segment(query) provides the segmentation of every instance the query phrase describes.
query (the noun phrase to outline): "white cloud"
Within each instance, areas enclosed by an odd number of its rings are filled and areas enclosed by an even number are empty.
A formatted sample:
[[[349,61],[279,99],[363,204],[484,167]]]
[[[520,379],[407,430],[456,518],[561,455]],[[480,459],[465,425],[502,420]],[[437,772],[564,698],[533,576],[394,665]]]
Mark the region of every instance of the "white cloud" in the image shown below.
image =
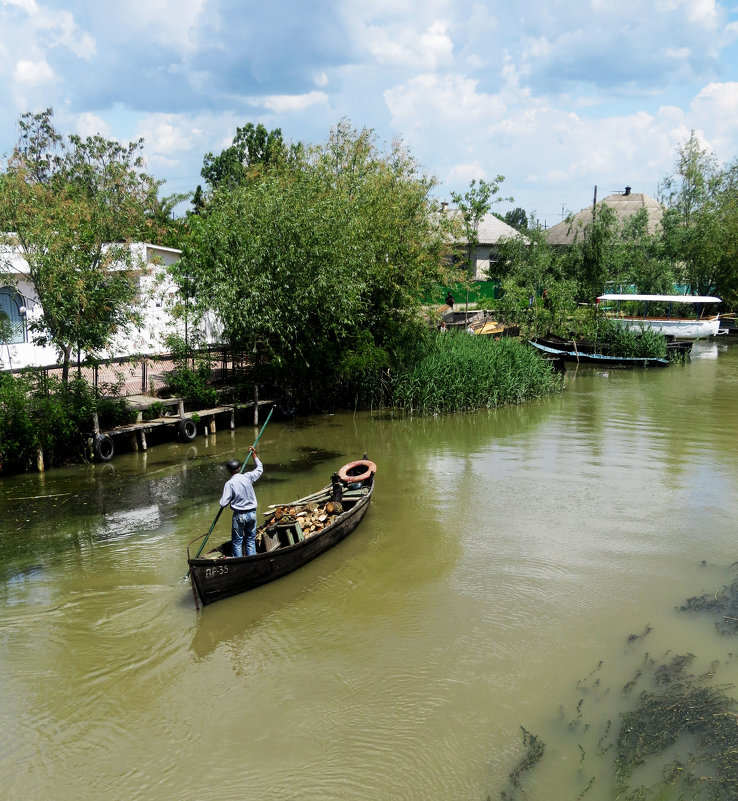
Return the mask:
[[[49,64],[44,60],[38,61],[22,60],[17,62],[13,71],[13,79],[20,84],[35,86],[53,81],[54,77],[54,73]]]
[[[123,30],[130,35],[132,31],[139,32],[149,39],[184,52],[193,51],[197,46],[199,38],[199,23],[207,4],[206,0],[131,0],[119,4],[114,17]]]
[[[90,112],[86,112],[76,116],[76,131],[82,138],[95,136],[97,133],[107,138],[111,136],[110,128],[103,118]]]
[[[384,92],[385,101],[392,116],[392,125],[399,130],[439,129],[449,125],[461,132],[473,123],[486,122],[501,117],[506,111],[505,105],[500,96],[477,91],[478,81],[459,75],[441,75],[425,73],[412,79],[403,85],[394,87]]]
[[[317,105],[324,105],[328,103],[328,97],[324,92],[314,91],[309,93],[298,95],[273,95],[260,98],[252,98],[252,102],[256,105],[260,105],[273,113],[287,113],[304,110]]]
[[[384,27],[373,25],[367,27],[362,36],[365,48],[379,66],[390,67],[410,67],[423,70],[434,70],[442,66],[451,64],[453,60],[453,43],[448,33],[448,23],[441,20],[435,20],[423,31],[419,31],[411,25]]]
[[[468,185],[472,179],[478,179],[486,180],[487,174],[484,168],[478,160],[470,163],[457,164],[452,167],[446,175],[445,182],[452,186],[457,186]]]

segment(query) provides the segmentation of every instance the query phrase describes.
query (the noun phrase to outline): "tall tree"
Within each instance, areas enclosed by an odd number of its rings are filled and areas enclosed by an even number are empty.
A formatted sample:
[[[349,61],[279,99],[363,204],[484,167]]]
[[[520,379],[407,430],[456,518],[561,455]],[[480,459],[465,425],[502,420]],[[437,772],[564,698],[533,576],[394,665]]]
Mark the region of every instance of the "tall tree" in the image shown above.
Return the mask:
[[[489,182],[482,180],[472,179],[468,190],[463,194],[451,191],[451,197],[461,221],[460,230],[463,241],[461,245],[463,252],[463,258],[462,262],[465,266],[466,301],[468,306],[468,301],[470,282],[475,279],[477,251],[479,244],[479,225],[494,203],[505,201],[512,202],[513,198],[506,198],[498,197],[504,176],[498,175],[493,181]]]
[[[661,199],[668,208],[662,222],[664,233],[665,250],[674,264],[681,267],[683,280],[694,294],[709,294],[719,289],[719,267],[729,233],[725,228],[722,207],[732,205],[732,191],[724,192],[733,182],[720,168],[714,155],[702,145],[693,130],[687,141],[679,147],[674,173],[664,180],[660,188]]]
[[[401,358],[409,342],[416,338],[421,289],[439,280],[444,239],[436,206],[430,198],[433,180],[422,175],[414,159],[400,143],[394,143],[388,153],[380,151],[370,130],[355,130],[345,121],[338,125],[325,144],[308,150],[287,169],[265,169],[259,182],[248,182],[214,193],[206,215],[190,217],[192,234],[186,246],[182,268],[197,287],[197,302],[218,312],[227,342],[257,354],[301,389],[354,375],[364,369],[387,367]]]
[[[137,271],[144,266],[135,262],[130,242],[149,226],[160,209],[157,193],[159,183],[143,171],[142,140],[125,145],[97,136],[82,138],[74,135],[64,138],[54,127],[52,109],[37,114],[25,113],[20,120],[21,135],[0,186],[0,218],[13,233],[5,236],[13,247],[19,248],[29,266],[29,277],[44,313],[31,324],[37,342],[56,346],[63,364],[63,380],[67,382],[71,357],[74,347],[91,353],[106,346],[115,332],[137,321]]]
[[[271,131],[260,123],[256,125],[249,122],[245,126],[237,128],[232,144],[216,156],[211,152],[205,155],[201,174],[212,190],[225,184],[236,185],[241,183],[261,168],[273,167],[287,161],[290,151],[283,139],[281,129],[277,128]]]

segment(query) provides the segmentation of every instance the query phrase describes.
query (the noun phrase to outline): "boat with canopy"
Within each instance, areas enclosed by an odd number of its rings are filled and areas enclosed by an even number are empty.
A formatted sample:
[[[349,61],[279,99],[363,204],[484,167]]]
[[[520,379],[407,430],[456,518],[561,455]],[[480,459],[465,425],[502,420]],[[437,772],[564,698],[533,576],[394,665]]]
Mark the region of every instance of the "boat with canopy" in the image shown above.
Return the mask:
[[[597,305],[616,303],[615,311],[611,317],[631,329],[638,330],[652,329],[668,337],[683,339],[695,339],[718,335],[720,327],[720,314],[702,316],[705,305],[722,303],[721,298],[713,296],[685,295],[633,294],[611,294],[602,294],[597,299]],[[673,315],[673,306],[687,305],[694,309],[694,316]],[[666,314],[662,316],[649,316],[649,307],[655,305],[661,308],[666,307]],[[638,310],[642,309],[642,314],[632,313],[633,304]],[[629,304],[627,311],[621,311],[621,304]]]

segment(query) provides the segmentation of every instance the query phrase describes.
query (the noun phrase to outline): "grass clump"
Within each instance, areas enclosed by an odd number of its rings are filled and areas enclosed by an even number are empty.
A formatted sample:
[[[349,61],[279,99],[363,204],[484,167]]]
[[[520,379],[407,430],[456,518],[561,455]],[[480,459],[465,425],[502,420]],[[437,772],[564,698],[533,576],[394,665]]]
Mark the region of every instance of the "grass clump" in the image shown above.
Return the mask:
[[[717,631],[724,635],[733,635],[738,634],[738,576],[728,586],[724,586],[715,592],[689,598],[680,608],[680,611],[705,613],[713,617]]]
[[[543,757],[545,749],[545,744],[539,737],[521,726],[522,736],[523,754],[518,762],[510,772],[508,789],[502,790],[500,796],[501,801],[514,801],[518,791],[522,791],[521,784],[522,779],[534,768]]]
[[[602,352],[613,356],[637,358],[667,358],[667,341],[665,336],[651,329],[633,330],[614,320],[604,317],[600,317],[597,322],[596,337],[602,345]]]
[[[413,365],[403,369],[394,377],[390,403],[407,411],[426,413],[447,413],[497,407],[506,404],[516,404],[560,390],[564,383],[549,363],[543,360],[531,349],[513,339],[505,338],[495,340],[462,332],[449,332],[431,337],[426,353]]]
[[[727,692],[731,687],[710,686],[711,672],[700,677],[686,673],[694,658],[690,654],[676,656],[654,670],[652,687],[640,693],[635,708],[622,714],[620,731],[617,741],[615,767],[616,777],[625,791],[617,797],[625,799],[703,799],[713,801],[727,801],[738,797],[738,763],[735,756],[738,751],[737,703]],[[662,769],[661,781],[653,785],[630,787],[633,775],[638,768],[667,754],[672,755]]]

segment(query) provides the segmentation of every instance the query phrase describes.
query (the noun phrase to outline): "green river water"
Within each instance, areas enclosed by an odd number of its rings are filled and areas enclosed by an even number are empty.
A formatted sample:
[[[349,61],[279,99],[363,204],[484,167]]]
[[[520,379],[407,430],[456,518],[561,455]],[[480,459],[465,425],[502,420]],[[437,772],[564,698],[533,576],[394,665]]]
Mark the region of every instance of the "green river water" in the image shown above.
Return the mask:
[[[248,426],[187,445],[159,444],[146,453],[121,454],[110,463],[2,478],[0,489],[0,797],[9,801],[332,799],[484,801],[497,798],[614,800],[613,757],[620,714],[633,699],[623,689],[648,654],[695,654],[695,670],[714,661],[720,684],[738,683],[738,637],[719,635],[710,617],[677,611],[688,597],[717,590],[734,579],[738,548],[738,344],[698,343],[690,364],[649,371],[569,369],[564,393],[530,405],[468,415],[413,419],[366,413],[314,417],[296,423],[270,423],[259,446],[266,472],[257,486],[260,507],[299,497],[327,483],[332,470],[366,452],[379,466],[373,505],[355,534],[331,551],[281,581],[196,611],[186,572],[186,543],[212,524],[229,458],[243,457],[256,432]],[[544,757],[513,786],[508,778],[523,753],[521,726],[545,743]],[[219,520],[213,543],[228,537],[229,514]],[[647,768],[634,781],[654,782]]]

